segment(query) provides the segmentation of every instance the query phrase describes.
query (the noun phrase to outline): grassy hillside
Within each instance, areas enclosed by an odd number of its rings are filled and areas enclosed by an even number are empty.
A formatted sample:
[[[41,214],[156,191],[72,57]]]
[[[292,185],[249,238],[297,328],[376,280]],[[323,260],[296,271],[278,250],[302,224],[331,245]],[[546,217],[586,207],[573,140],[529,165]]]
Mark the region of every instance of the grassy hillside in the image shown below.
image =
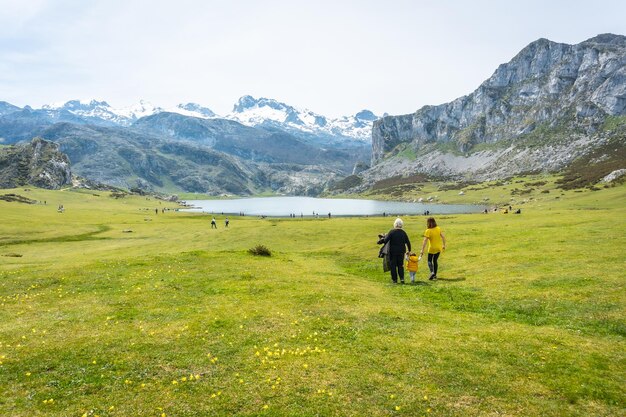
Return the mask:
[[[377,257],[376,234],[389,229],[394,218],[272,219],[233,217],[227,230],[218,216],[218,230],[211,230],[208,216],[160,210],[177,206],[145,197],[110,198],[109,193],[80,191],[6,190],[47,204],[0,203],[0,416],[461,416],[476,415],[555,416],[622,415],[626,404],[626,297],[624,289],[626,234],[626,185],[593,191],[554,191],[552,182],[534,186],[537,198],[525,201],[521,215],[494,213],[437,217],[449,240],[437,282],[426,281],[427,267],[420,263],[419,285],[392,286]],[[509,202],[517,181],[538,182],[534,179],[520,179],[459,195],[459,190],[437,191],[451,200],[487,193],[491,201]],[[426,219],[411,215],[403,219],[414,246],[418,246]],[[272,249],[272,257],[255,257],[247,251],[260,243]]]

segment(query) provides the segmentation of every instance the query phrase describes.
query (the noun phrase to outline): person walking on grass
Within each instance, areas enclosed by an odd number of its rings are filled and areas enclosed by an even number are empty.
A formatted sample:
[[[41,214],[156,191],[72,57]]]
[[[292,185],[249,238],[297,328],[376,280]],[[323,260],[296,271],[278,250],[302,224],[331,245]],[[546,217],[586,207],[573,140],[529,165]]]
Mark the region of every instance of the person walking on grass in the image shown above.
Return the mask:
[[[427,228],[424,233],[424,238],[419,258],[417,259],[422,259],[427,242],[428,244],[428,264],[430,272],[429,280],[437,280],[438,263],[438,259],[442,251],[445,250],[446,244],[445,236],[433,217],[429,217],[427,220]]]
[[[411,284],[415,283],[416,272],[418,271],[418,257],[415,252],[411,252],[406,256],[407,263],[406,267],[409,272]]]
[[[217,229],[217,227],[215,217],[213,217],[211,221],[211,226],[212,230],[213,228]]]
[[[403,229],[403,221],[398,217],[394,222],[394,228],[389,231],[385,237],[383,243],[389,242],[389,264],[392,282],[397,284],[399,276],[401,284],[404,284],[404,256],[411,251],[411,244],[408,236]]]

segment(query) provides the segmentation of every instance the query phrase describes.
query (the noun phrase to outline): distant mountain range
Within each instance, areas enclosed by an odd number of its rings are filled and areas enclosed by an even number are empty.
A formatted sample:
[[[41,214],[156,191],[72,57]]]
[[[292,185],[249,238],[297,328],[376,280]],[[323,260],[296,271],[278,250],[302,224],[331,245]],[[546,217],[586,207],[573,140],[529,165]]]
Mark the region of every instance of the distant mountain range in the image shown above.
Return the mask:
[[[286,194],[316,195],[323,191],[329,183],[347,175],[370,159],[370,142],[364,136],[375,116],[366,110],[355,116],[334,120],[269,99],[256,99],[246,96],[241,98],[228,118],[219,117],[209,109],[193,103],[181,104],[171,109],[158,108],[142,100],[138,105],[116,110],[104,101],[83,102],[76,100],[44,106],[40,109],[22,108],[0,101],[0,144],[28,143],[34,136],[54,141],[69,158],[74,172],[80,176],[118,187],[170,192],[189,191],[213,194],[247,195],[269,191]]]
[[[371,123],[379,117],[368,110],[363,110],[354,115],[334,119],[318,114],[306,109],[300,109],[272,99],[262,98],[256,99],[248,95],[240,98],[233,108],[232,112],[221,117],[208,108],[196,103],[179,104],[170,108],[155,106],[141,99],[138,104],[123,108],[114,108],[105,101],[92,100],[88,101],[72,100],[62,103],[44,105],[41,109],[32,109],[28,105],[25,109],[47,115],[52,120],[75,121],[77,117],[91,124],[106,126],[130,126],[139,119],[159,113],[166,112],[204,119],[223,119],[236,121],[247,126],[258,127],[256,126],[277,128],[299,136],[333,142],[354,140],[371,143]],[[0,101],[0,116],[21,110],[19,107]]]

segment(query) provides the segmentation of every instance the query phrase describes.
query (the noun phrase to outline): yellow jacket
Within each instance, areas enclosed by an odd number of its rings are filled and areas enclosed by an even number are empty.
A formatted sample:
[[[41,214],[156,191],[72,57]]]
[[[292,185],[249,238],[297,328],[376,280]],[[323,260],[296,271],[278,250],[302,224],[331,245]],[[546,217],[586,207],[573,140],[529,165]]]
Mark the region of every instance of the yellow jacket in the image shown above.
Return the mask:
[[[406,267],[409,272],[417,272],[418,270],[418,256],[414,254],[415,255],[409,255],[407,262]]]

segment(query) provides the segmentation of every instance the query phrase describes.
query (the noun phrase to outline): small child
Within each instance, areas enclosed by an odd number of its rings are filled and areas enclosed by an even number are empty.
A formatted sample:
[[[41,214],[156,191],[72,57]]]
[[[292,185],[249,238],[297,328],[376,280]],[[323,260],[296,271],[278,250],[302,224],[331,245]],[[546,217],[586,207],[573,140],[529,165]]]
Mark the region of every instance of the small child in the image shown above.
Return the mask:
[[[406,267],[409,272],[411,283],[415,283],[416,272],[418,271],[418,257],[415,252],[410,252],[406,257],[407,262]]]

